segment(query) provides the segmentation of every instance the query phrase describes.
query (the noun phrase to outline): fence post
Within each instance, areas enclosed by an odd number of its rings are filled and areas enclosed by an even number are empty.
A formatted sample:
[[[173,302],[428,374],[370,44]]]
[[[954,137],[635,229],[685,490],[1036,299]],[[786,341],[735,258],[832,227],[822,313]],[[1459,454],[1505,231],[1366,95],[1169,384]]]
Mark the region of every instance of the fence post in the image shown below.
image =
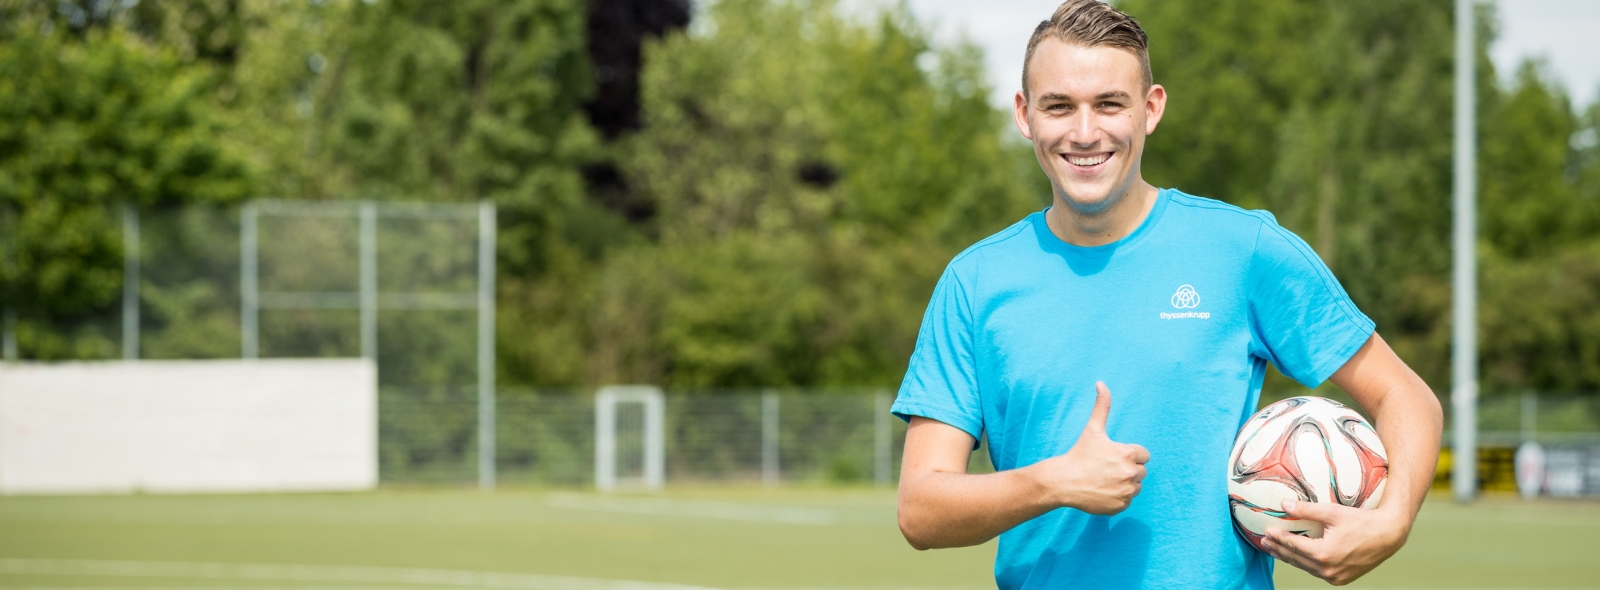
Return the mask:
[[[660,490],[664,485],[664,429],[664,394],[658,389],[652,388],[642,399],[645,406],[644,442],[645,450],[644,464],[645,469],[644,478],[645,488],[649,490]]]
[[[361,356],[375,361],[377,357],[377,248],[376,244],[377,222],[376,204],[370,201],[362,201],[359,206],[359,232],[358,245],[359,267],[359,302],[360,342]]]
[[[259,304],[258,275],[258,224],[259,212],[257,203],[246,203],[241,210],[241,245],[240,250],[241,264],[240,269],[241,291],[241,358],[254,359],[259,357]]]
[[[495,289],[497,225],[497,211],[493,202],[485,201],[479,204],[478,285],[477,311],[478,315],[478,359],[477,366],[479,438],[479,487],[483,490],[492,490],[496,481],[496,407],[495,322]]]
[[[771,487],[778,485],[780,475],[779,466],[779,438],[778,425],[779,399],[777,391],[769,389],[763,392],[762,399],[762,480],[764,485]]]
[[[140,286],[140,230],[138,210],[134,204],[125,202],[122,208],[122,222],[124,249],[124,269],[122,303],[122,351],[124,360],[137,360],[139,356],[139,333],[140,321],[139,308]]]
[[[874,392],[873,401],[873,411],[875,430],[875,481],[877,486],[886,487],[890,485],[891,475],[891,421],[890,406],[892,402],[890,396],[882,391]]]
[[[613,388],[602,388],[596,393],[595,400],[595,476],[597,489],[602,492],[611,492],[616,486],[615,409],[614,394]]]
[[[1476,223],[1476,82],[1474,0],[1455,0],[1455,79],[1453,196],[1452,357],[1452,419],[1454,431],[1452,454],[1452,490],[1456,502],[1470,502],[1477,496],[1477,430],[1478,376]]]
[[[3,332],[0,336],[0,347],[3,358],[6,362],[16,362],[19,357],[15,332],[16,316],[14,308],[6,307],[3,313],[3,324],[0,328]]]
[[[1522,438],[1524,442],[1531,441],[1536,437],[1537,429],[1537,394],[1530,390],[1522,392],[1521,401],[1521,422]]]

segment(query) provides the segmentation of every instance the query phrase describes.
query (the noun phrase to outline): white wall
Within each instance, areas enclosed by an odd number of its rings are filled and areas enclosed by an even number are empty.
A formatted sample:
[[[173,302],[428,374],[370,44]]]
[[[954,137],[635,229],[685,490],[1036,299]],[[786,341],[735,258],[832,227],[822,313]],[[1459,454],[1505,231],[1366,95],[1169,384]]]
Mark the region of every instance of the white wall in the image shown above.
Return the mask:
[[[102,362],[51,364],[0,364],[0,493],[255,492],[371,489],[377,482],[377,378],[374,363],[364,359],[265,359],[259,360]]]

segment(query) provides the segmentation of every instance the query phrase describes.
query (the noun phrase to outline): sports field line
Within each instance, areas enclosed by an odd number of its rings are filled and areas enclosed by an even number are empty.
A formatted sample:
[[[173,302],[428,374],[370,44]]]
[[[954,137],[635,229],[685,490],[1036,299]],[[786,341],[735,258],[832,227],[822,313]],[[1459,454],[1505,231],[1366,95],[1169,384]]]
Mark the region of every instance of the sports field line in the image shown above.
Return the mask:
[[[281,586],[248,585],[242,586],[210,586],[186,585],[181,587],[182,590],[395,590],[395,586],[352,586],[348,585],[328,586],[307,586],[303,585]],[[39,585],[13,586],[0,584],[0,588],[7,590],[175,590],[172,586],[44,586]]]
[[[286,564],[240,564],[226,563],[0,558],[0,575],[49,575],[139,577],[240,580],[338,582],[510,590],[714,590],[706,587],[661,583],[576,577],[444,569]]]
[[[721,502],[676,500],[649,498],[602,498],[572,494],[552,494],[545,503],[551,507],[564,509],[697,518],[802,525],[829,525],[834,523],[835,517],[833,512],[825,509],[755,505]]]

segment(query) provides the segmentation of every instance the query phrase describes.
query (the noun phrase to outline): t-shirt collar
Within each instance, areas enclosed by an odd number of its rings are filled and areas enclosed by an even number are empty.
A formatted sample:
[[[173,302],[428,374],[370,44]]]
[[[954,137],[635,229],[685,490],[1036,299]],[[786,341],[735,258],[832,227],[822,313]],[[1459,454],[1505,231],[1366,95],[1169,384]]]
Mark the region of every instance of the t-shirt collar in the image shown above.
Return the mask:
[[[1089,247],[1076,245],[1063,241],[1051,231],[1046,220],[1050,206],[1032,216],[1034,228],[1042,245],[1048,250],[1074,256],[1094,258],[1107,258],[1120,251],[1127,251],[1137,244],[1148,234],[1152,232],[1162,216],[1170,198],[1169,189],[1161,188],[1158,192],[1154,203],[1145,218],[1133,232],[1116,241],[1102,245]]]

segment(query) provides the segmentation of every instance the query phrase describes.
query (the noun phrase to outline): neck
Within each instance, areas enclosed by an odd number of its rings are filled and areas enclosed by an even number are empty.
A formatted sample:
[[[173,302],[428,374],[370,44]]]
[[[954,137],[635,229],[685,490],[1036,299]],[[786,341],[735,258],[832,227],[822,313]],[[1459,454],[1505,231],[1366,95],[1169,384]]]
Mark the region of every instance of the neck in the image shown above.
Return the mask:
[[[1069,205],[1059,190],[1054,191],[1054,202],[1046,217],[1048,227],[1057,238],[1069,244],[1084,247],[1101,246],[1122,239],[1139,227],[1152,209],[1159,190],[1137,177],[1125,194],[1113,197],[1115,201],[1109,208],[1091,213],[1084,212]]]

